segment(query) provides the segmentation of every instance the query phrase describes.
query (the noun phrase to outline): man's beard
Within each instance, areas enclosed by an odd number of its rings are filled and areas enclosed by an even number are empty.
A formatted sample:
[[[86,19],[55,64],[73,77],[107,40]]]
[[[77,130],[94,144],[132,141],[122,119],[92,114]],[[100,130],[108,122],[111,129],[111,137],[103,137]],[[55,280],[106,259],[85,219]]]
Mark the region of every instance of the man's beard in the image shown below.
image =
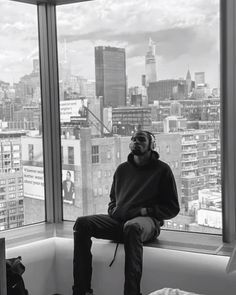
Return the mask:
[[[133,147],[131,151],[133,155],[140,156],[144,155],[146,153],[140,150],[142,149],[134,147]]]

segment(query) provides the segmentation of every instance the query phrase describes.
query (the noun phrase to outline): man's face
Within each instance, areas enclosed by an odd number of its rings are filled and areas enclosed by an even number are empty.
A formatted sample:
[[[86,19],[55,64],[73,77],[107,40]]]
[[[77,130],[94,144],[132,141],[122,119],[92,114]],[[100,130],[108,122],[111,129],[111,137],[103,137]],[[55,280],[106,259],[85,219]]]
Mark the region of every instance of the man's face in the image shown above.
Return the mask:
[[[131,146],[131,152],[135,155],[139,156],[143,155],[149,151],[149,139],[148,135],[144,132],[136,132],[132,138],[131,139],[131,140],[133,144]]]

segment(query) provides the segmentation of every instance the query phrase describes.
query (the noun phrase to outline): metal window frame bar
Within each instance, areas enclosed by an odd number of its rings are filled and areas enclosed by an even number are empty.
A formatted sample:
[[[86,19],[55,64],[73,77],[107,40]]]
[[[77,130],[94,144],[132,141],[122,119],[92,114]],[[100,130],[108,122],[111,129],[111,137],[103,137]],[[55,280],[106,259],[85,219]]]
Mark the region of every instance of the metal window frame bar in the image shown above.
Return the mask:
[[[44,4],[59,5],[64,5],[76,3],[81,2],[95,1],[93,0],[10,0],[10,1],[26,3],[36,5]]]
[[[62,222],[63,217],[61,193],[62,189],[61,184],[61,178],[62,174],[61,167],[61,150],[60,121],[59,90],[58,65],[57,43],[56,20],[56,9],[55,5],[43,3],[38,5],[38,18],[39,40],[40,73],[41,79],[41,89],[43,128],[43,141],[44,163],[44,170],[46,210],[46,222]]]
[[[221,5],[220,9],[221,13],[221,90],[222,110],[221,115],[222,129],[221,142],[222,150],[221,154],[222,172],[222,192],[223,198],[222,202],[223,208],[223,242],[229,243],[236,239],[236,198],[235,200],[236,192],[236,135],[235,131],[236,127],[236,82],[236,36],[235,22],[236,10],[236,5],[235,0],[221,0]]]

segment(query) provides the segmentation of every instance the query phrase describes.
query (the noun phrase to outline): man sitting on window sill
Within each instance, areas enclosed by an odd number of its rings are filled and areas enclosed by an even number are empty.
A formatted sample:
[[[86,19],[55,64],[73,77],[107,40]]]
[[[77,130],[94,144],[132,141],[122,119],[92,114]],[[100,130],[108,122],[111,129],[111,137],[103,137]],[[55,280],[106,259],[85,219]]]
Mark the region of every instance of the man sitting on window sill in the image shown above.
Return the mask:
[[[160,233],[160,228],[163,224],[163,220],[175,217],[179,211],[179,206],[176,186],[173,174],[169,166],[165,163],[159,160],[159,155],[155,150],[155,138],[152,133],[145,131],[137,131],[131,139],[130,147],[131,151],[126,162],[119,165],[114,175],[110,195],[110,202],[108,206],[108,215],[102,214],[80,217],[76,221],[74,227],[74,251],[73,272],[74,278],[73,295],[79,295],[94,294],[91,288],[92,266],[92,259],[91,248],[92,244],[91,237],[114,240],[118,242],[123,242],[125,251],[125,272],[124,295],[140,295],[140,283],[142,274],[143,252],[143,243],[154,240]]]

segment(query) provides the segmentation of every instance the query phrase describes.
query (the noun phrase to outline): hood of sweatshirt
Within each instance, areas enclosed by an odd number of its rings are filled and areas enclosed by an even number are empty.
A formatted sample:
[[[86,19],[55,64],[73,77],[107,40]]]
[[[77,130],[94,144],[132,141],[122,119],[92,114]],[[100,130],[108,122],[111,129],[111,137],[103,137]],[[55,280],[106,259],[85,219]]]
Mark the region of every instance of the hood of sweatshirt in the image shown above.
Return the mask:
[[[131,153],[128,155],[127,162],[133,165],[138,168],[142,169],[143,168],[151,167],[156,165],[160,156],[159,157],[159,153],[155,151],[152,151],[151,154],[150,160],[144,165],[140,166],[136,164],[134,160],[134,156],[133,153]]]

